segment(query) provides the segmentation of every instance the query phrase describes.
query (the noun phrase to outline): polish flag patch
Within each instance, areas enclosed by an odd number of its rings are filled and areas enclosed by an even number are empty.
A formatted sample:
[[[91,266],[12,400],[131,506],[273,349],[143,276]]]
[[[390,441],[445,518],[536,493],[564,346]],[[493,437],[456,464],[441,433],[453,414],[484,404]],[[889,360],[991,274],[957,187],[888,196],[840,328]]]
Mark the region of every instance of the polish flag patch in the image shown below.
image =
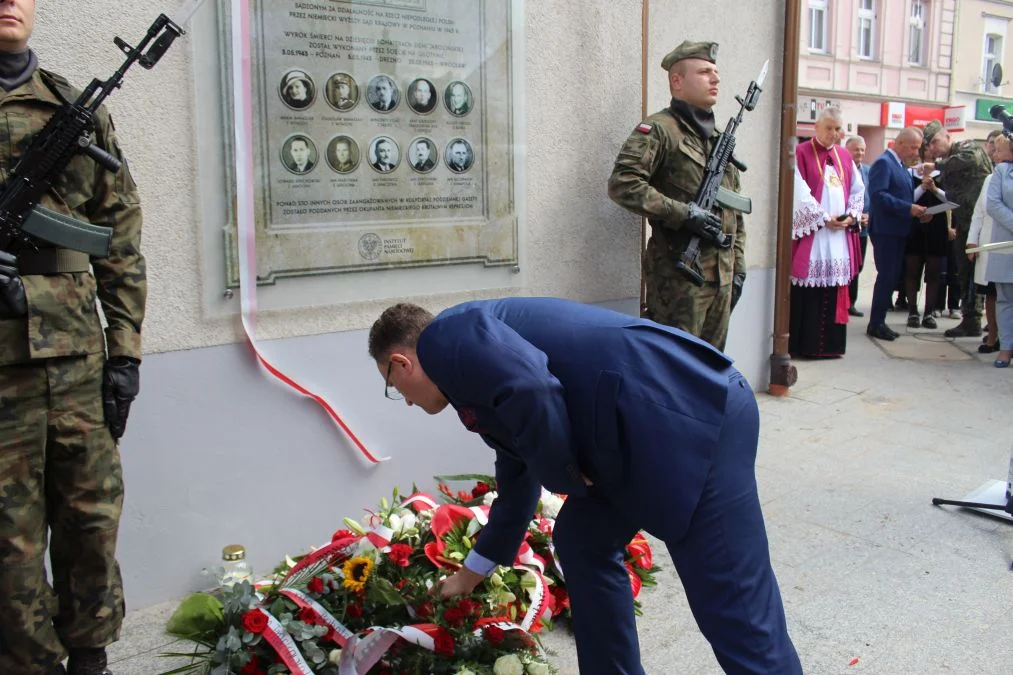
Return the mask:
[[[641,133],[646,134],[650,133],[653,127],[653,125],[646,123],[641,123],[636,127],[636,131]]]

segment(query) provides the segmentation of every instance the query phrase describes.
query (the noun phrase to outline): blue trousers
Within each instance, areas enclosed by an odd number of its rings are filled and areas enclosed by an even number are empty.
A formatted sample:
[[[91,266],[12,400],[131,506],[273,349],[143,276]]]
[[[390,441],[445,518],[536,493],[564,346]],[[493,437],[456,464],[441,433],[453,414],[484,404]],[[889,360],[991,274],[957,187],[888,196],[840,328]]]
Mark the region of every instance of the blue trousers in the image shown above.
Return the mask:
[[[732,368],[724,423],[699,503],[687,529],[676,532],[650,532],[667,543],[696,622],[726,673],[737,675],[801,675],[801,663],[788,634],[782,600],[770,562],[767,539],[755,479],[755,465],[760,417],[753,392],[741,375]],[[643,674],[629,579],[623,563],[623,548],[640,528],[636,514],[661,511],[666,508],[665,490],[639,488],[606,495],[593,489],[589,497],[568,498],[559,514],[553,536],[569,592],[581,675]],[[678,439],[672,439],[670,448],[633,450],[657,452],[656,475],[671,477],[672,489],[678,489]]]
[[[874,258],[877,270],[877,277],[875,282],[869,324],[870,328],[885,324],[886,316],[888,309],[891,304],[891,297],[900,277],[901,266],[904,256],[906,241],[906,237],[887,235],[871,234]]]

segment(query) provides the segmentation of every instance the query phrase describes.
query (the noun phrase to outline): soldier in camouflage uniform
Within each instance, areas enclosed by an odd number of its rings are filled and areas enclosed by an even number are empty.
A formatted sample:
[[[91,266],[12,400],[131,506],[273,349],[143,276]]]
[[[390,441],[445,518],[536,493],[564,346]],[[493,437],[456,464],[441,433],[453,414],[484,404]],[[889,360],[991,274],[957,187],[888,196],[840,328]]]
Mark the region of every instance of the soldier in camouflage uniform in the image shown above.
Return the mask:
[[[944,332],[947,337],[981,336],[982,332],[981,322],[982,304],[980,297],[975,294],[973,280],[974,265],[964,254],[974,208],[986,177],[992,173],[993,166],[984,149],[973,141],[951,141],[949,134],[938,121],[932,121],[924,128],[924,142],[928,157],[935,160],[941,172],[941,182],[945,189],[947,199],[959,205],[952,213],[952,226],[958,232],[950,253],[956,260],[961,292],[962,321],[957,326]]]
[[[662,60],[662,68],[668,72],[672,101],[670,107],[648,117],[635,128],[618,154],[608,186],[611,199],[634,213],[648,218],[653,232],[642,260],[646,294],[645,316],[691,333],[724,350],[730,315],[745,282],[745,232],[742,214],[725,208],[711,214],[701,214],[690,206],[702,181],[708,155],[721,133],[716,130],[712,108],[717,99],[719,79],[716,63],[717,43],[685,41]],[[700,261],[705,283],[697,287],[676,268],[676,264],[692,237],[701,216],[734,238],[732,247],[724,249],[705,239],[700,240]],[[740,189],[739,171],[730,164],[721,185],[736,193]]]
[[[104,647],[117,640],[124,611],[121,576],[114,554],[123,495],[122,474],[116,439],[123,433],[130,402],[137,393],[146,284],[144,259],[139,251],[142,221],[137,190],[125,163],[116,175],[108,172],[84,155],[76,155],[41,203],[44,207],[112,230],[111,252],[107,258],[91,258],[74,250],[40,247],[38,251],[25,247],[15,250],[19,267],[0,267],[0,672],[4,675],[46,675],[66,672],[61,662],[69,652],[69,671],[74,675],[108,674]],[[0,12],[21,18],[0,23],[0,177],[4,180],[58,106],[78,96],[62,78],[38,69],[35,56],[27,47],[34,20],[35,0],[0,0]],[[122,160],[110,117],[101,109],[92,137],[96,145]],[[49,549],[53,579],[50,587],[44,566],[48,527],[51,534]],[[100,301],[108,326],[103,333],[95,300]]]

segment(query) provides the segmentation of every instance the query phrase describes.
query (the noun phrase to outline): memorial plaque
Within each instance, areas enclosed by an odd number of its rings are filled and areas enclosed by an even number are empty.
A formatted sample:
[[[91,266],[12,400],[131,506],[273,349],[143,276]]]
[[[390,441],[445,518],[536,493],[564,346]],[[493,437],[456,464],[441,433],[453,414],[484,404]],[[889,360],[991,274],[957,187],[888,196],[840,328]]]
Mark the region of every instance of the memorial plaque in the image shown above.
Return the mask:
[[[488,266],[517,265],[518,223],[515,205],[516,164],[511,0],[255,0],[252,4],[257,274],[261,283],[272,283],[280,277],[377,269],[470,263]],[[230,283],[237,282],[234,243],[227,248]]]

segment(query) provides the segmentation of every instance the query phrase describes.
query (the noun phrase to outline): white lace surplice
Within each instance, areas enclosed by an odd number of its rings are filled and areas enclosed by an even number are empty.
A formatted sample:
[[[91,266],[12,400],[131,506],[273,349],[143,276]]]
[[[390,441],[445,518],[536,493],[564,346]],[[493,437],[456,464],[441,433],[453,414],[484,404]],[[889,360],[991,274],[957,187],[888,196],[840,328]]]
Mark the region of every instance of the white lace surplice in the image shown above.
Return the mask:
[[[850,194],[845,197],[843,184],[835,167],[826,165],[821,202],[817,203],[804,179],[796,167],[795,176],[793,223],[793,239],[801,239],[808,236],[813,236],[807,279],[791,276],[791,283],[798,286],[817,287],[831,287],[847,285],[851,279],[851,262],[846,230],[823,227],[825,216],[835,217],[846,212],[857,219],[861,214],[864,201],[864,185],[859,171],[853,162],[849,162],[853,173]]]

